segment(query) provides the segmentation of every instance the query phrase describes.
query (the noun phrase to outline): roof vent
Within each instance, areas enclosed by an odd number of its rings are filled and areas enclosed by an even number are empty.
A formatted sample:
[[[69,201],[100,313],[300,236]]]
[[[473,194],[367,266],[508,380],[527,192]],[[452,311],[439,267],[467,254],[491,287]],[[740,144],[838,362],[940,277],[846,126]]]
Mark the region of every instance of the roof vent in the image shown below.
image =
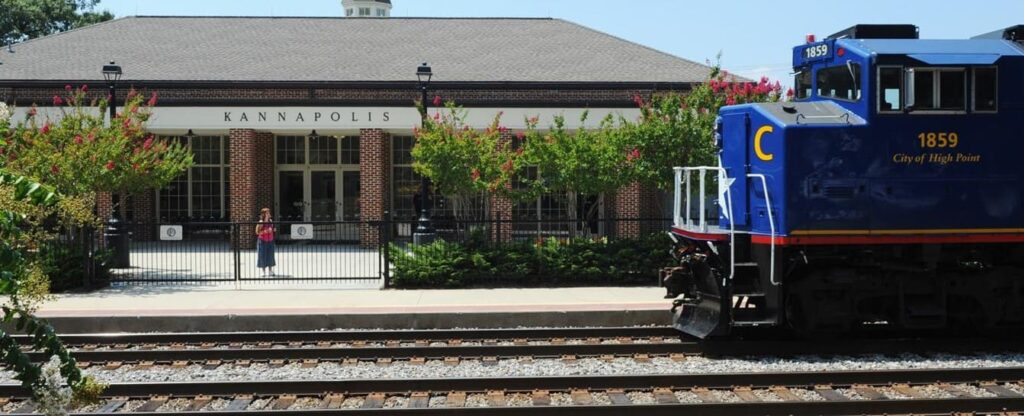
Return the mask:
[[[841,39],[845,38],[850,39],[919,39],[919,31],[917,26],[906,24],[859,24],[836,33],[829,36],[828,39]]]

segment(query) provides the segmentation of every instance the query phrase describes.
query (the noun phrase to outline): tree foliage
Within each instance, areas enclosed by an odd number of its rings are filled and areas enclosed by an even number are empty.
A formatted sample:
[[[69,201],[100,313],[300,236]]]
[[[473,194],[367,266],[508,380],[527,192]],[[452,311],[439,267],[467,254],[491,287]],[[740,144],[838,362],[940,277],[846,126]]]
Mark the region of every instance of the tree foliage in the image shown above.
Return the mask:
[[[192,163],[191,153],[181,142],[158,138],[144,129],[144,125],[151,115],[151,109],[156,103],[156,93],[145,101],[141,95],[130,92],[124,107],[110,123],[105,118],[107,103],[104,99],[96,103],[98,109],[83,103],[87,86],[75,89],[68,85],[66,96],[54,96],[53,102],[60,114],[41,116],[35,108],[29,111],[27,119],[17,125],[5,135],[0,130],[0,164],[10,171],[30,177],[52,186],[69,196],[93,195],[98,192],[106,192],[130,194],[163,186],[185,171]]]
[[[61,32],[88,25],[112,19],[113,15],[107,11],[95,11],[99,0],[0,0],[0,41],[4,45],[42,36]]]

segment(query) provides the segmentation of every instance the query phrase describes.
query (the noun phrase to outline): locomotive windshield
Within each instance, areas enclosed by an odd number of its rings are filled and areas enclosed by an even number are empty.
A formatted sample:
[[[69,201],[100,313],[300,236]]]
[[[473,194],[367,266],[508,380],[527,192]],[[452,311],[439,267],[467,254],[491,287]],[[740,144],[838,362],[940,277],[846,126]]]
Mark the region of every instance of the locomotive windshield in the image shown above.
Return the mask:
[[[861,70],[860,65],[852,62],[845,65],[824,68],[817,71],[817,95],[821,97],[855,101],[859,100],[861,96],[860,88],[858,84]]]
[[[805,99],[810,96],[812,89],[812,77],[809,69],[802,69],[796,74],[795,85],[795,99]]]

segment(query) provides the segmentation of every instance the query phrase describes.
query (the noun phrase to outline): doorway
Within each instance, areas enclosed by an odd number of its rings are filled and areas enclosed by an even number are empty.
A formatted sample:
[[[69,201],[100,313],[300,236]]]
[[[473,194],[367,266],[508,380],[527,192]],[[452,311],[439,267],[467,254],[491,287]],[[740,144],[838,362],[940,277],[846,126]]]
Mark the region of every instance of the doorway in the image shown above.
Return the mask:
[[[359,221],[360,217],[359,201],[360,189],[360,173],[358,169],[335,168],[329,169],[308,167],[300,170],[279,168],[276,183],[276,209],[282,221],[295,222],[326,222]]]

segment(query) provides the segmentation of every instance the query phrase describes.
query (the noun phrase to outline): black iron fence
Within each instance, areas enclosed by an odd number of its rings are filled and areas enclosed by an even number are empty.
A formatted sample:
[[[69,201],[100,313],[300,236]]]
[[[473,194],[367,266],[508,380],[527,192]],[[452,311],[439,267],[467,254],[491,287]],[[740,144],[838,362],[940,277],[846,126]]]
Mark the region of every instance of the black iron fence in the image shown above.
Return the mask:
[[[172,224],[126,224],[125,229],[129,234],[129,264],[125,267],[115,267],[110,270],[111,282],[116,283],[190,283],[295,281],[300,282],[323,281],[347,281],[377,288],[386,268],[383,246],[384,222],[328,222],[276,223],[273,241],[263,244],[272,248],[262,253],[272,263],[260,264],[260,251],[255,222],[238,223],[212,222]]]
[[[360,288],[397,287],[459,287],[479,285],[524,285],[657,284],[657,270],[665,265],[670,247],[664,233],[672,223],[670,219],[614,219],[587,220],[473,220],[439,219],[434,222],[440,244],[428,247],[412,246],[411,238],[416,226],[415,222],[374,221],[276,222],[272,248],[273,264],[260,264],[270,253],[258,240],[255,222],[198,222],[175,224],[124,223],[122,231],[129,235],[127,264],[113,264],[108,272],[112,284],[141,283],[314,282],[326,281],[343,282]]]

